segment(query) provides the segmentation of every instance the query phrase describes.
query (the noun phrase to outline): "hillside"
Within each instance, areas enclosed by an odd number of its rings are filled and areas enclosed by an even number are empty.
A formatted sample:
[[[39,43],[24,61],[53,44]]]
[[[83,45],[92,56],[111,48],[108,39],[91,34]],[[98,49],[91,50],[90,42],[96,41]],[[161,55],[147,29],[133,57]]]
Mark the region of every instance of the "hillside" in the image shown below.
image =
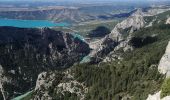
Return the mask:
[[[87,55],[90,51],[89,45],[85,43],[85,42],[69,33],[64,33],[60,31],[56,31],[48,28],[37,29],[31,28],[29,29],[25,28],[5,27],[0,27],[0,70],[0,84],[1,92],[6,99],[8,100],[13,98],[30,90],[35,87],[35,85],[37,78],[40,73],[44,71],[55,70],[61,70],[67,68],[71,66],[75,63],[81,61],[82,58]],[[2,96],[0,96],[1,100],[2,100]]]
[[[52,85],[52,88],[46,88],[45,92],[49,89],[53,92],[47,92],[48,95],[47,97],[43,92],[43,97],[38,94],[41,89],[41,92],[43,88],[39,88],[40,90],[35,89],[35,95],[33,92],[33,97],[38,98],[36,97],[43,98],[48,97],[57,100],[63,99],[68,100],[73,100],[76,98],[83,98],[82,96],[77,94],[76,91],[77,90],[73,91],[71,90],[77,87],[79,92],[80,91],[82,92],[80,93],[85,93],[85,100],[109,100],[111,99],[116,100],[120,100],[128,98],[131,100],[146,100],[149,94],[152,94],[160,90],[162,84],[165,77],[158,72],[158,65],[161,58],[165,51],[165,49],[168,43],[170,36],[169,31],[170,33],[169,25],[165,26],[159,25],[158,26],[148,27],[150,28],[143,29],[134,33],[134,37],[132,38],[145,38],[146,36],[150,36],[156,33],[157,33],[156,40],[153,42],[148,42],[141,46],[136,48],[135,47],[133,51],[126,52],[124,53],[121,51],[118,52],[122,54],[122,59],[118,59],[109,63],[101,63],[100,65],[96,64],[80,64],[73,66],[69,71],[68,69],[67,75],[71,75],[71,79],[67,77],[68,78],[67,82],[64,77],[63,79],[62,77],[61,82],[57,83],[54,85]],[[68,89],[65,90],[63,86],[62,90],[64,94],[59,94],[59,87],[61,83],[63,84],[72,84],[73,86]],[[51,86],[51,85],[44,83],[40,85],[44,86]],[[84,84],[82,85],[76,85],[71,82],[79,82],[76,84]],[[83,92],[87,88],[88,88],[88,92]],[[144,35],[138,35],[142,33]],[[135,43],[137,42],[132,42]],[[65,85],[68,86],[70,85]]]
[[[109,51],[101,52],[103,57],[105,57],[110,60],[103,59],[96,62],[91,62],[87,63],[77,64],[70,68],[63,71],[57,71],[47,72],[39,75],[40,80],[37,80],[36,88],[27,96],[26,96],[24,100],[30,99],[30,98],[34,100],[39,99],[43,100],[48,99],[61,100],[76,100],[74,99],[83,100],[147,100],[155,100],[150,98],[149,94],[154,94],[159,92],[162,98],[169,95],[169,82],[168,78],[166,79],[166,75],[160,73],[160,70],[158,70],[158,66],[162,66],[160,62],[161,58],[166,60],[163,55],[167,55],[165,52],[167,46],[170,39],[170,25],[166,24],[166,19],[161,15],[167,16],[169,11],[151,16],[139,16],[138,10],[136,13],[127,19],[118,24],[109,35],[104,38],[105,40],[108,36],[117,36],[112,34],[115,33],[114,29],[117,28],[123,29],[119,25],[133,19],[138,18],[143,20],[134,21],[134,23],[145,23],[143,24],[138,24],[139,27],[132,23],[128,26],[131,31],[127,31],[126,28],[118,32],[118,36],[124,32],[120,39],[117,39],[117,45],[124,43],[124,39],[128,39],[126,43],[132,49],[125,50],[124,44],[115,48],[117,49],[110,48]],[[153,24],[148,27],[148,23],[153,22],[151,18],[157,18],[154,22],[158,24]],[[109,40],[104,44],[110,43],[116,43],[110,40]],[[105,46],[107,51],[110,44]],[[47,78],[42,78],[42,74],[46,77]],[[130,33],[130,37],[126,35]],[[163,22],[159,22],[160,19]],[[53,81],[48,82],[52,79]],[[149,22],[148,19],[151,19]],[[115,39],[114,37],[111,39]],[[162,90],[162,92],[158,91]],[[158,100],[161,98],[157,98]]]
[[[169,63],[169,56],[170,30],[169,17],[170,11],[169,7],[150,7],[152,8],[137,9],[129,13],[128,18],[119,20],[122,22],[108,22],[112,24],[108,28],[104,26],[95,29],[91,29],[91,33],[94,37],[99,36],[100,38],[93,41],[87,41],[79,35],[74,33],[67,33],[55,30],[60,30],[60,28],[27,28],[5,27],[0,27],[0,99],[27,100],[154,100],[153,98],[166,100],[170,94]],[[49,18],[62,21],[65,20],[73,21],[78,23],[85,20],[83,19],[88,17],[83,15],[75,8],[63,9],[58,12],[55,10],[50,10],[55,16]],[[95,25],[89,21],[85,24],[71,27],[73,31],[86,29],[86,27],[91,27],[93,24],[95,28],[99,24]],[[32,11],[30,12],[24,12],[20,15],[31,15]],[[49,13],[48,11],[42,10],[41,14]],[[109,30],[112,25],[113,27],[111,31]],[[103,30],[107,31],[105,34]]]
[[[2,18],[13,19],[38,20],[47,20],[55,22],[65,22],[69,23],[78,24],[82,22],[86,22],[98,20],[112,20],[118,18],[125,18],[129,16],[133,11],[134,9],[130,7],[123,8],[119,7],[118,8],[114,6],[113,7],[110,5],[98,5],[90,6],[92,5],[88,5],[84,7],[70,6],[72,7],[62,6],[52,6],[32,8],[26,8],[28,7],[20,8],[15,7],[13,8],[4,8],[0,6],[0,17]]]

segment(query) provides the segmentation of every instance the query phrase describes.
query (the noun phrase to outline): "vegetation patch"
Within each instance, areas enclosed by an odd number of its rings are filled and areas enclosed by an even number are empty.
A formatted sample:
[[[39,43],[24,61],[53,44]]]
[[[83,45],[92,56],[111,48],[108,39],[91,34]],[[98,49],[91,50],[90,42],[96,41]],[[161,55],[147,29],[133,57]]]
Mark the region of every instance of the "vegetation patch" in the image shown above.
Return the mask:
[[[103,37],[108,34],[111,33],[110,29],[106,28],[108,27],[102,26],[98,26],[97,28],[91,31],[88,35],[90,37]]]
[[[161,92],[161,98],[165,97],[169,95],[170,95],[170,78],[167,79],[166,78],[163,84],[162,83]]]
[[[125,97],[127,97],[131,100],[145,100],[148,96],[148,95],[160,90],[161,87],[164,79],[164,76],[159,73],[157,69],[160,60],[164,53],[170,37],[170,29],[168,25],[156,25],[158,26],[154,26],[140,30],[133,33],[133,37],[141,39],[142,45],[138,46],[133,51],[129,51],[124,53],[122,51],[122,54],[123,60],[119,60],[113,61],[109,63],[102,63],[99,68],[97,65],[85,64],[81,64],[77,65],[72,68],[72,73],[74,73],[76,80],[77,80],[85,84],[89,89],[88,93],[86,95],[86,100],[120,100]],[[148,38],[153,38],[153,41],[148,41]]]

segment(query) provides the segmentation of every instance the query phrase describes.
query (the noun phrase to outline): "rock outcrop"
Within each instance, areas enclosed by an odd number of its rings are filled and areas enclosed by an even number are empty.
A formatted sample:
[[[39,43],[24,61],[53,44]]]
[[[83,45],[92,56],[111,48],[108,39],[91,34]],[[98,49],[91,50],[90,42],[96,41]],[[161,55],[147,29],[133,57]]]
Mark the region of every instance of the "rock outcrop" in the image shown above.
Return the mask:
[[[145,100],[170,100],[170,96],[167,96],[163,98],[160,97],[161,91],[159,91],[159,92],[152,95],[149,95],[147,99]]]
[[[99,62],[104,60],[105,61],[111,61],[112,58],[109,57],[115,56],[119,58],[121,58],[116,55],[113,53],[121,48],[123,48],[124,51],[131,50],[133,50],[133,46],[129,45],[129,43],[132,37],[131,34],[132,33],[140,29],[146,27],[150,27],[146,24],[149,24],[145,21],[145,17],[148,16],[153,16],[164,12],[170,10],[169,8],[150,8],[146,9],[138,9],[130,16],[126,19],[122,21],[123,22],[117,24],[111,32],[111,33],[99,41],[95,42],[96,43],[91,43],[93,48],[93,51],[88,56],[92,58],[92,62]]]
[[[50,96],[50,91],[55,88],[55,85],[59,84],[63,77],[63,74],[62,74],[58,72],[41,72],[43,73],[39,74],[36,84],[35,91],[34,95],[35,94],[32,99],[35,100],[53,100],[52,96]]]
[[[73,97],[76,98],[79,98],[75,100],[84,100],[85,94],[88,90],[83,84],[75,80],[74,81],[74,76],[71,75],[69,71],[64,72],[59,72],[55,71],[51,72],[44,72],[39,75],[37,80],[35,90],[34,88],[33,93],[32,100],[59,100],[57,99],[62,100],[64,98],[68,98],[68,97],[66,97],[69,93],[69,98]]]
[[[135,31],[139,30],[139,29],[144,27],[145,23],[142,12],[142,10],[140,9],[138,10],[128,18],[123,21],[120,23],[118,23],[109,35],[109,37],[113,39],[114,40],[121,41],[123,39],[122,36],[122,35],[130,33],[133,33]]]
[[[139,30],[139,29],[144,27],[145,26],[145,22],[143,17],[145,16],[142,15],[142,11],[140,9],[138,10],[128,18],[124,20],[120,23],[117,24],[110,34],[105,37],[95,44],[96,45],[98,45],[94,47],[97,47],[92,49],[94,49],[89,55],[91,58],[92,56],[92,61],[97,62],[104,60],[107,55],[112,51],[114,51],[114,49],[119,50],[117,49],[124,47],[122,48],[131,49],[131,48],[128,44],[128,42],[131,38],[131,33],[133,33],[135,31]],[[122,37],[125,35],[127,35],[127,38]]]
[[[165,53],[161,59],[158,67],[159,72],[163,74],[166,74],[167,79],[169,76],[170,78],[170,41],[166,49]]]
[[[170,24],[170,19],[169,17],[166,21],[166,24]]]
[[[79,38],[75,37],[71,34],[53,30],[48,28],[38,29],[14,28],[16,27],[0,27],[0,63],[1,67],[0,74],[0,81],[2,85],[1,90],[1,91],[5,91],[6,98],[9,99],[15,96],[21,95],[21,94],[26,92],[34,87],[37,79],[38,75],[39,74],[44,71],[55,70],[65,68],[67,68],[71,66],[76,62],[77,62],[81,61],[83,57],[87,55],[90,51],[88,44],[87,44]]]
[[[162,74],[166,74],[166,78],[169,78],[170,76],[170,42],[169,42],[166,49],[165,53],[161,59],[159,64],[158,67],[158,71]],[[159,91],[159,92],[152,95],[149,95],[147,99],[148,100],[170,100],[170,96],[167,96],[161,99],[161,95],[160,97],[161,93],[161,91]]]

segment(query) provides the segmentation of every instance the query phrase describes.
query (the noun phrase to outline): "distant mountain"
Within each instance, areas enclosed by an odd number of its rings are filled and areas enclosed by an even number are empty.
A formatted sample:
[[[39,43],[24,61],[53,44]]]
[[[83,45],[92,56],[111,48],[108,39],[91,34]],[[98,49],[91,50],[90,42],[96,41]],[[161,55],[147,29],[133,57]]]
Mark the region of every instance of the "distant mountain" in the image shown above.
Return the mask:
[[[64,22],[77,23],[90,21],[95,20],[107,20],[117,18],[125,18],[131,15],[132,12],[130,11],[134,9],[133,7],[120,7],[108,5],[98,5],[100,6],[94,5],[89,5],[91,6],[75,7],[67,7],[59,6],[49,7],[41,8],[43,7],[35,8],[15,8],[0,8],[0,16],[1,18],[16,19],[20,19],[39,20],[48,20],[56,22]],[[117,13],[114,13],[115,12]]]

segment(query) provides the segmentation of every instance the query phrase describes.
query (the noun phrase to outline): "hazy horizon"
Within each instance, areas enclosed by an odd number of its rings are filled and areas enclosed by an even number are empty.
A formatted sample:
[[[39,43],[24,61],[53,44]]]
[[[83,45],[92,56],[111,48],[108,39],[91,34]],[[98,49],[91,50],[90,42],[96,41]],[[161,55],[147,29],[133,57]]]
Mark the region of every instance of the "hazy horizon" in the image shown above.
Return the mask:
[[[0,0],[1,1],[5,2],[6,1],[25,1],[34,2],[38,1],[45,2],[68,2],[66,1],[71,2],[128,2],[126,1],[133,2],[142,2],[140,1],[145,2],[156,2],[161,0],[147,0],[143,1],[145,0],[88,0],[84,1],[76,0]],[[170,0],[162,0],[160,1],[162,2],[166,1],[170,1]]]

